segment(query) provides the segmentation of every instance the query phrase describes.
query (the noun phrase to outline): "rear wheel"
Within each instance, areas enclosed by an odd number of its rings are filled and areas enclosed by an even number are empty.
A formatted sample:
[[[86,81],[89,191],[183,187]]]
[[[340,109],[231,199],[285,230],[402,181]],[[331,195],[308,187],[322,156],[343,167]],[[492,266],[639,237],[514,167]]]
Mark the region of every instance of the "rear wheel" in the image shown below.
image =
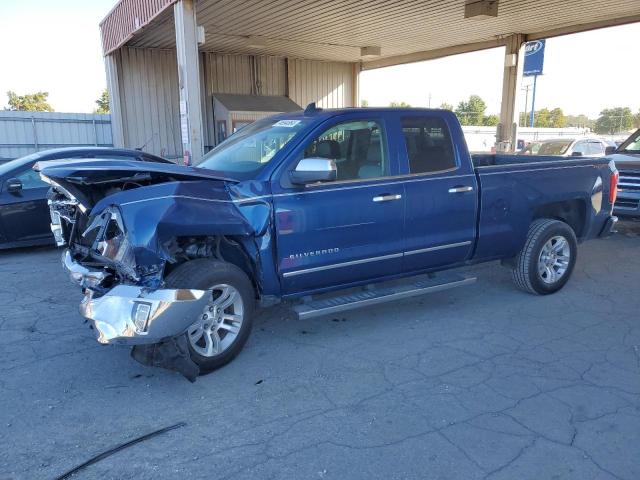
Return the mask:
[[[530,293],[543,295],[553,293],[561,289],[570,278],[577,258],[577,242],[575,234],[572,228],[562,221],[550,219],[537,219],[530,226],[525,244],[516,258],[515,266],[512,271],[512,277],[517,287]]]
[[[251,331],[255,301],[254,289],[251,282],[245,273],[234,264],[206,259],[196,259],[188,262],[178,267],[167,276],[166,283],[169,288],[187,288],[205,290],[211,290],[209,301],[184,334],[188,342],[191,359],[199,366],[201,373],[208,373],[230,362],[240,351],[246,342]]]

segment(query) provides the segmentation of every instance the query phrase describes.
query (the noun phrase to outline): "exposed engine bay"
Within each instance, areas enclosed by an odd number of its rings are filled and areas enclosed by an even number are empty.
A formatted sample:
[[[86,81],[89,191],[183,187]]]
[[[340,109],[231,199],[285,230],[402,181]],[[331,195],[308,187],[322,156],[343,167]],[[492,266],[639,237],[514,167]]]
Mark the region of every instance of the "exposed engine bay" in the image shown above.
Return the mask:
[[[265,202],[245,202],[241,197],[236,201],[228,180],[214,177],[207,171],[186,174],[182,166],[145,165],[108,161],[109,171],[97,160],[64,165],[54,162],[45,162],[35,167],[52,187],[48,201],[52,220],[51,226],[58,246],[67,246],[71,258],[91,271],[99,269],[104,273],[102,283],[86,282],[81,286],[94,290],[98,295],[119,284],[140,285],[151,288],[160,288],[163,277],[174,265],[197,258],[226,259],[242,266],[254,275],[259,246],[254,237],[265,233],[270,219],[270,205]]]

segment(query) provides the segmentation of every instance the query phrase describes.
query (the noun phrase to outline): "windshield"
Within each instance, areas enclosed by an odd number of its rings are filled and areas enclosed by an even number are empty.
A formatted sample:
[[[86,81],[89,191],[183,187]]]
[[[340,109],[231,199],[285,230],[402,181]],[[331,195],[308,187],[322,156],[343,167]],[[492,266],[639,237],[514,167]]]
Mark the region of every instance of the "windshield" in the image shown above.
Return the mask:
[[[545,142],[541,143],[539,148],[537,152],[538,155],[561,155],[565,154],[572,142],[572,139],[567,141],[555,141]]]
[[[621,152],[636,153],[640,153],[640,130],[638,130],[627,139],[621,146],[618,151]]]
[[[281,119],[267,118],[255,122],[241,129],[204,156],[203,160],[197,167],[235,174],[243,174],[254,173],[263,168],[307,123],[309,119]]]

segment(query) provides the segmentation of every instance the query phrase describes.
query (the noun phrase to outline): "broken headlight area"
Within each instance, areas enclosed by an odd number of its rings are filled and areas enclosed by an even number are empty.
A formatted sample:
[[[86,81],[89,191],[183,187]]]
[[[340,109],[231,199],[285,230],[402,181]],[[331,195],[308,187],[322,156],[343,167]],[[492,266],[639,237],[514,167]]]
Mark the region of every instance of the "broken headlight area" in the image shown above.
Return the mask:
[[[110,207],[92,219],[80,237],[79,241],[84,247],[85,252],[95,260],[104,260],[106,264],[113,267],[120,274],[128,279],[136,282],[140,280],[140,276],[137,271],[134,248],[127,236],[125,226],[119,210],[115,207]]]
[[[57,246],[61,246],[67,244],[76,223],[77,215],[78,202],[68,198],[52,189],[48,195],[48,203],[51,220],[50,226],[54,236]]]
[[[82,287],[85,288],[100,292],[101,291],[106,280],[111,278],[112,274],[104,269],[98,268],[90,268],[79,263],[74,260],[73,256],[69,250],[65,250],[62,255],[62,259],[61,259],[64,269],[67,271],[72,282],[76,283]]]

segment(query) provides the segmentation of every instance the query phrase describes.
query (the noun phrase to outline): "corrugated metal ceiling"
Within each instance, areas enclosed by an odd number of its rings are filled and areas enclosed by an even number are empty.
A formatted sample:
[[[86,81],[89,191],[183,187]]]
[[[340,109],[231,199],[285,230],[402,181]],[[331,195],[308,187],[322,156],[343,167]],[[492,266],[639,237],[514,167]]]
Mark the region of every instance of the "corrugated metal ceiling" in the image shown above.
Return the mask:
[[[514,33],[535,34],[552,30],[588,24],[618,19],[623,23],[633,20],[640,20],[640,0],[500,0],[498,18],[464,19],[464,0],[447,1],[419,0],[390,1],[373,0],[198,0],[197,5],[197,22],[205,27],[206,41],[200,50],[230,53],[256,54],[351,62],[360,61],[360,46],[381,46],[383,58],[493,40]],[[175,45],[172,9],[168,9],[129,41],[127,45],[141,47],[169,48]],[[256,42],[263,44],[259,49],[255,47]]]

